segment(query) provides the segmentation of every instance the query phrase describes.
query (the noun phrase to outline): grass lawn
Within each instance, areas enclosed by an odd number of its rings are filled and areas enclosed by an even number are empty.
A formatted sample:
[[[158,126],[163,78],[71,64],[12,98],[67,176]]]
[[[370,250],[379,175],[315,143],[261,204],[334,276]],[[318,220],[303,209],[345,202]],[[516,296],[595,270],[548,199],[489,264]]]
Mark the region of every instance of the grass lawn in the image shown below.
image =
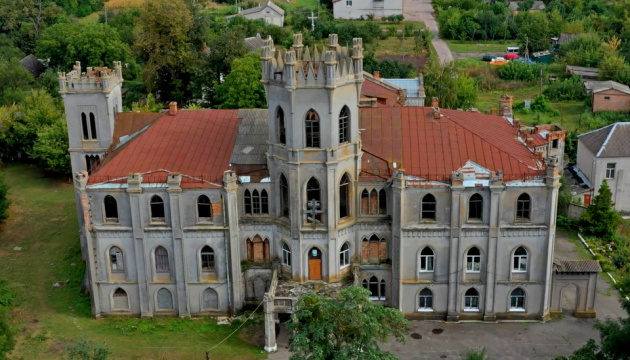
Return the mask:
[[[18,343],[11,355],[12,359],[62,359],[65,346],[80,338],[106,343],[113,352],[112,359],[205,359],[205,351],[218,343],[236,329],[238,324],[219,326],[213,318],[185,319],[163,318],[157,319],[117,318],[93,319],[90,315],[89,297],[79,292],[84,269],[81,259],[73,187],[66,179],[52,178],[36,168],[19,164],[9,164],[0,169],[10,187],[9,194],[12,201],[9,220],[0,229],[0,277],[7,278],[17,294],[16,306],[12,311],[12,322],[16,330]],[[255,334],[261,334],[262,324],[259,317],[254,317],[255,321],[246,324],[241,330],[212,352],[212,359],[264,359],[267,355],[258,347],[250,344],[246,341]],[[62,282],[62,287],[52,287],[55,282]]]
[[[99,17],[99,13],[100,15],[101,11],[96,11],[92,13],[86,16],[87,17],[80,18],[76,21],[81,24],[91,24],[98,23]]]
[[[517,46],[516,41],[514,40],[490,40],[484,41],[480,40],[474,41],[445,40],[452,52],[459,53],[470,53],[497,52],[505,52],[508,46]]]

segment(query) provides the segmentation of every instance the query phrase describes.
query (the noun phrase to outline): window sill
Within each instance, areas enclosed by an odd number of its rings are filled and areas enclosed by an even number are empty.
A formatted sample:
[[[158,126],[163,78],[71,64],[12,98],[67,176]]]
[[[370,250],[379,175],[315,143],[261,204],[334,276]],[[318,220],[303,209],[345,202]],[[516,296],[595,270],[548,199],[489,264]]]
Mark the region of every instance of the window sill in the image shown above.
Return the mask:
[[[206,225],[213,224],[212,218],[198,218],[197,223],[197,225]]]
[[[348,264],[340,266],[340,269],[344,269],[350,267],[350,264]]]
[[[434,270],[421,270],[420,269],[419,274],[430,274],[434,273]]]
[[[477,313],[481,311],[477,308],[478,309],[465,309],[462,311],[467,312],[475,312]]]
[[[369,299],[373,301],[386,301],[386,298],[384,297],[378,297],[370,296]]]
[[[431,312],[435,311],[431,308],[421,308],[416,311],[420,312]]]
[[[512,270],[512,273],[517,274],[526,274],[527,272],[527,270],[523,271],[517,270]]]
[[[118,225],[119,223],[119,222],[118,218],[106,218],[104,222],[104,225]]]
[[[508,311],[513,312],[526,312],[526,310],[524,309],[514,308],[516,309],[511,309]]]
[[[479,274],[482,272],[479,270],[477,271],[467,270],[466,269],[465,273],[470,274]]]

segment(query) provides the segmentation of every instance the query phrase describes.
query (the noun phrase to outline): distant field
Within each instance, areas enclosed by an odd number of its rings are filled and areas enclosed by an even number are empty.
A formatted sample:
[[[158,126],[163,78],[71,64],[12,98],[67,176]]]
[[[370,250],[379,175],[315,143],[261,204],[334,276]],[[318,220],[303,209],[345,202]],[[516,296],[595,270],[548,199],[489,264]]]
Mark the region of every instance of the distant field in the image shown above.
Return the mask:
[[[518,46],[514,40],[510,40],[502,41],[504,40],[472,41],[465,41],[449,40],[445,40],[452,52],[458,53],[497,52],[505,52],[508,46]]]
[[[134,8],[143,6],[146,2],[148,0],[110,0],[105,3],[105,7],[108,8],[116,9],[125,8]]]
[[[0,169],[10,188],[9,193],[12,203],[9,213],[10,217],[5,225],[0,226],[0,277],[6,278],[17,294],[16,305],[12,312],[12,324],[17,331],[17,344],[15,350],[10,354],[9,359],[63,359],[65,346],[80,338],[106,343],[113,352],[112,359],[205,359],[205,352],[226,337],[236,329],[236,325],[218,325],[214,319],[207,318],[191,319],[163,318],[157,319],[119,318],[93,319],[90,315],[89,297],[80,292],[84,269],[80,254],[76,209],[72,184],[64,178],[54,178],[31,166],[20,164],[8,164]],[[212,351],[212,359],[230,359],[239,360],[263,359],[268,356],[260,347],[249,343],[253,337],[259,342],[264,336],[261,320],[258,316],[223,344]],[[58,282],[63,285],[57,288],[52,285]]]

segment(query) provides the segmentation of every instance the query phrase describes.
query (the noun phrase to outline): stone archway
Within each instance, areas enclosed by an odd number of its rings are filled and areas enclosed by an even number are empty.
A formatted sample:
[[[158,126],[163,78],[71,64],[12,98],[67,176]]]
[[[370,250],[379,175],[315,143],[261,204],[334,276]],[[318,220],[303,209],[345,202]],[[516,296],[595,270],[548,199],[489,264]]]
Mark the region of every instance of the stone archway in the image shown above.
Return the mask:
[[[561,289],[560,294],[560,311],[565,315],[569,315],[573,316],[578,309],[579,301],[579,289],[577,285],[572,283],[566,285]]]

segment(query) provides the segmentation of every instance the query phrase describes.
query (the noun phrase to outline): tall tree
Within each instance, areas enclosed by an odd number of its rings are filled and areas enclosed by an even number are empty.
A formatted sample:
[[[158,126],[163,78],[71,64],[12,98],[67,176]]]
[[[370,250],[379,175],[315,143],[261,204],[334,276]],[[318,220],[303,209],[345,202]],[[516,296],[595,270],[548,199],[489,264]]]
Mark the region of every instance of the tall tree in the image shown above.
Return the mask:
[[[32,149],[28,155],[33,159],[37,160],[43,168],[65,174],[71,174],[71,169],[70,158],[68,150],[68,138],[67,125],[65,119],[60,118],[49,125],[42,127],[37,133],[37,138]]]
[[[291,360],[315,359],[329,360],[336,359],[357,359],[372,360],[395,359],[394,355],[380,349],[377,343],[387,341],[389,336],[393,335],[397,341],[404,342],[408,322],[399,310],[374,304],[369,298],[369,291],[361,287],[352,287],[340,291],[338,297],[334,298],[320,296],[313,293],[305,295],[298,303],[292,320],[287,326],[292,335],[290,346],[292,353]]]
[[[134,47],[141,61],[145,66],[142,74],[143,80],[148,90],[155,93],[162,102],[173,100],[183,103],[187,103],[188,91],[187,86],[196,65],[197,57],[189,37],[193,22],[191,13],[183,0],[153,0],[145,3],[138,18],[135,36],[136,42]]]
[[[63,10],[52,1],[48,0],[14,0],[12,1],[0,1],[0,24],[4,30],[17,40],[16,44],[24,51],[28,53],[32,51],[36,40],[45,28],[52,25],[58,17],[62,16]]]
[[[614,233],[619,214],[613,209],[612,194],[605,178],[599,188],[598,194],[594,197],[592,201],[580,218],[581,225],[587,233],[602,237],[606,239],[610,238]]]
[[[264,88],[260,81],[262,74],[262,65],[259,54],[255,53],[249,53],[245,57],[234,60],[232,70],[227,76],[224,82],[216,88],[218,100],[221,101],[219,108],[226,109],[251,108],[266,108],[266,100]]]
[[[427,98],[438,97],[441,107],[454,109],[461,108],[468,108],[474,105],[477,99],[477,86],[473,80],[458,72],[454,63],[442,64],[436,61],[432,61],[426,71],[424,78],[424,82]]]

